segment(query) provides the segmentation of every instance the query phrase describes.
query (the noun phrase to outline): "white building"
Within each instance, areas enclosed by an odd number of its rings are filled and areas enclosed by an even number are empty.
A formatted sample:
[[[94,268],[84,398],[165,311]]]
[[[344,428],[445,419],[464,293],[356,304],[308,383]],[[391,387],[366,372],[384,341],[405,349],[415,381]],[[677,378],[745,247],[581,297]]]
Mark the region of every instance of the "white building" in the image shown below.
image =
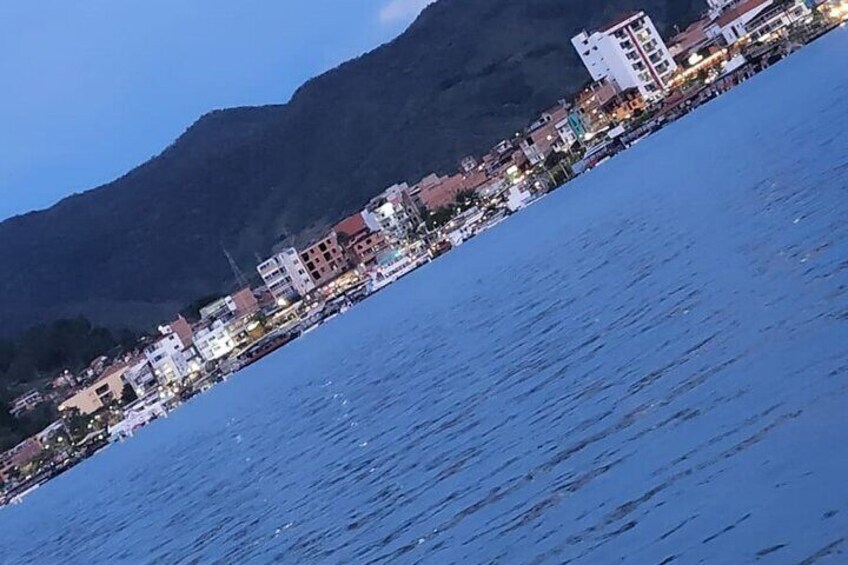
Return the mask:
[[[198,310],[202,320],[207,320],[225,318],[230,316],[235,312],[236,308],[235,304],[230,296],[225,296],[210,303]]]
[[[568,151],[578,140],[578,135],[574,130],[568,116],[555,124],[556,131],[559,137],[559,143],[556,144],[556,148],[561,151]]]
[[[230,333],[227,325],[219,320],[196,332],[193,338],[195,347],[204,361],[213,361],[224,357],[235,349],[235,343]]]
[[[158,385],[158,381],[151,365],[146,357],[141,357],[130,362],[124,376],[124,380],[132,386],[138,397],[143,397],[151,391],[156,389]]]
[[[145,348],[144,355],[152,368],[155,378],[161,383],[167,383],[180,380],[189,375],[190,371],[188,356],[184,351],[184,347],[178,335],[173,332],[165,334],[155,343]]]
[[[379,195],[370,201],[363,216],[366,224],[373,231],[381,231],[391,239],[402,241],[410,237],[422,221],[420,213],[413,200],[416,191],[420,192],[420,185],[410,188],[407,183],[399,183],[388,188]],[[424,183],[432,178],[439,179],[434,174],[422,180],[420,184]]]
[[[726,44],[731,45],[746,37],[757,40],[771,33],[777,32],[810,14],[810,10],[803,0],[793,0],[785,2],[775,2],[775,0],[747,0],[740,2],[734,2],[717,17],[706,30],[709,37],[717,37],[721,36]]]
[[[630,88],[637,88],[645,99],[656,99],[662,96],[677,67],[667,47],[650,18],[643,12],[638,12],[592,33],[582,32],[572,39],[572,43],[592,77],[596,82],[605,78],[613,81],[623,90]]]
[[[273,256],[259,265],[257,269],[266,286],[276,300],[291,301],[300,296],[305,296],[315,289],[315,285],[304,265],[296,249],[291,248]]]

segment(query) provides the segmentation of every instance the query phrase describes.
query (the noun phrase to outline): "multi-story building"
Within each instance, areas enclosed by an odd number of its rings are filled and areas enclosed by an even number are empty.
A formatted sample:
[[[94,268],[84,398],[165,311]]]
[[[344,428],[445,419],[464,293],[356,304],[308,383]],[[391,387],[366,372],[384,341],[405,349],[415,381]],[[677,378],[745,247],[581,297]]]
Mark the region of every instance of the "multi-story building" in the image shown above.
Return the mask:
[[[402,242],[410,238],[416,231],[423,221],[416,201],[421,188],[420,184],[410,188],[407,183],[400,183],[388,188],[369,202],[367,209],[379,225],[380,229],[391,240],[395,242]]]
[[[181,314],[176,319],[168,324],[169,331],[176,333],[180,340],[184,348],[190,347],[192,343],[193,330],[191,326],[188,322]]]
[[[124,375],[128,367],[122,364],[111,367],[99,378],[93,383],[70,397],[59,405],[59,412],[75,409],[84,414],[89,415],[94,413],[114,402],[119,402],[125,385]]]
[[[810,10],[803,0],[788,0],[784,1],[768,0],[746,0],[733,3],[722,12],[711,24],[706,31],[710,37],[721,37],[725,44],[731,45],[744,38],[749,37],[753,40],[758,40],[770,34],[777,32],[809,15]]]
[[[373,215],[366,210],[352,215],[338,223],[333,229],[337,235],[339,243],[344,249],[350,264],[368,266],[372,265],[381,251],[387,247],[388,243]]]
[[[152,368],[157,380],[162,383],[168,383],[180,380],[189,375],[190,371],[188,360],[188,355],[182,341],[176,332],[171,331],[169,327],[165,326],[160,328],[162,337],[144,349],[144,355]]]
[[[339,245],[336,232],[332,232],[322,239],[300,253],[300,259],[316,287],[322,286],[335,279],[346,270],[347,263],[343,248]]]
[[[315,284],[296,249],[290,248],[274,255],[259,265],[257,269],[266,286],[276,300],[288,303],[309,294],[315,288]]]
[[[239,318],[252,315],[259,311],[259,303],[253,291],[250,287],[245,287],[230,295],[229,298],[235,307],[233,311],[234,316]]]
[[[581,140],[584,133],[578,134],[568,116],[555,123],[555,126],[559,139],[554,146],[557,151],[567,151],[573,146]]]
[[[258,302],[251,288],[245,287],[230,295],[221,298],[210,303],[199,310],[202,321],[219,320],[226,320],[233,317],[240,317],[252,314],[258,311],[259,307]]]
[[[194,337],[194,345],[200,355],[204,361],[214,361],[222,358],[229,354],[235,347],[235,343],[226,324],[220,320],[216,320],[207,326],[196,331]]]
[[[124,375],[124,380],[133,387],[135,392],[138,397],[143,397],[157,388],[158,382],[151,366],[146,357],[141,356],[131,359],[127,363],[127,369]]]
[[[568,117],[568,111],[564,106],[559,105],[543,113],[528,129],[519,146],[532,166],[544,162],[547,157],[555,151],[555,147],[561,141],[556,125]]]
[[[638,88],[644,98],[653,100],[662,97],[677,67],[667,47],[650,18],[643,12],[637,12],[591,33],[584,31],[572,38],[572,43],[593,79],[597,81],[606,78],[615,81],[620,89]]]

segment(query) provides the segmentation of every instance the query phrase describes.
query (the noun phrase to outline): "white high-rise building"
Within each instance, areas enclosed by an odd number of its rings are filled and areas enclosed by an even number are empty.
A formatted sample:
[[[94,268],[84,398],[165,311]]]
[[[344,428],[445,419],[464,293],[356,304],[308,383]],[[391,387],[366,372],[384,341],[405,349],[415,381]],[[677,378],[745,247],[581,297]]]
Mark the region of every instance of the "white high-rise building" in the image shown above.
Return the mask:
[[[585,31],[572,38],[572,43],[592,77],[596,81],[606,78],[615,82],[620,89],[637,88],[645,99],[656,99],[662,96],[677,67],[667,47],[650,18],[643,12],[638,12],[596,31],[589,33]]]
[[[315,289],[315,285],[299,256],[297,249],[291,248],[273,256],[259,265],[257,269],[266,286],[276,299],[289,301],[299,296],[303,297]]]

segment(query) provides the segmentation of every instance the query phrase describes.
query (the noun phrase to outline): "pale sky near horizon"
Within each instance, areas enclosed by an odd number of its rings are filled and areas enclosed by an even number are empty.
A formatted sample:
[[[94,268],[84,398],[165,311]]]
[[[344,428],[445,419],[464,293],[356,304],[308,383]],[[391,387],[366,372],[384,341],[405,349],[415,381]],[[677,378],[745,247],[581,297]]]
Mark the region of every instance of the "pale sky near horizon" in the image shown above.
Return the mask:
[[[285,102],[303,81],[394,38],[433,0],[243,0],[236,2],[221,0],[40,0],[36,2],[0,0],[0,220],[35,209],[45,209],[65,196],[109,182],[161,151],[203,113],[216,108]]]

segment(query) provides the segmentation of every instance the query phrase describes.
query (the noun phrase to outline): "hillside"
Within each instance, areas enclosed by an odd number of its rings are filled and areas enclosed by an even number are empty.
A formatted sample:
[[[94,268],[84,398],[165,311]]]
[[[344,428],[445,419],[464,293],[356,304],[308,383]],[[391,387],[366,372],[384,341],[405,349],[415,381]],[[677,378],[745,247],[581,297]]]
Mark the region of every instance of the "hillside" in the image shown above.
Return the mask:
[[[220,110],[205,115],[157,157],[107,185],[68,198],[47,210],[16,217],[0,224],[0,309],[4,316],[1,332],[11,333],[37,322],[81,314],[110,326],[145,326],[170,315],[198,296],[228,288],[231,274],[221,248],[225,247],[247,272],[279,240],[302,242],[389,185],[402,180],[413,181],[432,170],[448,172],[462,155],[483,152],[495,141],[517,130],[543,108],[580,87],[588,78],[568,40],[578,29],[595,26],[635,8],[649,11],[662,33],[695,17],[703,7],[703,0],[442,0],[428,7],[406,32],[392,42],[305,83],[286,105]]]

